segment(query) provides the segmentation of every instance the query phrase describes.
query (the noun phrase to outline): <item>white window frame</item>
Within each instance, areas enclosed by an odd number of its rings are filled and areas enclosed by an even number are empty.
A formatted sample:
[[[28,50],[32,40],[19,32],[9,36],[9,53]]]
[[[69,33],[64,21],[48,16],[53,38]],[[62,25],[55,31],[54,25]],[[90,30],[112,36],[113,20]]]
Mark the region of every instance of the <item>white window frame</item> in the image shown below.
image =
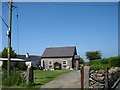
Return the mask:
[[[67,64],[67,60],[64,60],[62,61],[62,65],[67,65]],[[66,62],[66,64],[63,64],[64,61]]]
[[[53,64],[52,60],[49,60],[48,63],[48,65],[52,65],[53,65]],[[51,64],[50,63],[51,61]]]

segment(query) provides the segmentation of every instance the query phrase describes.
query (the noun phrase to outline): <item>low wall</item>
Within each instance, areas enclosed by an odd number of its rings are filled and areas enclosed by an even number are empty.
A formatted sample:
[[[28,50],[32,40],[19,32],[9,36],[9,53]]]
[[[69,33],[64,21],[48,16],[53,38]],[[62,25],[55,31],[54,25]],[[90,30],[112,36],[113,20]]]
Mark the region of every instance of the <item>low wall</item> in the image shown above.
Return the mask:
[[[90,70],[89,73],[89,88],[105,88],[105,71],[103,70]],[[108,82],[108,88],[111,88],[117,80],[119,77],[120,79],[120,67],[116,67],[116,68],[108,70],[108,80],[109,84]]]
[[[111,69],[109,71],[109,86],[112,87],[116,81],[120,78],[120,67],[115,67],[117,68]]]

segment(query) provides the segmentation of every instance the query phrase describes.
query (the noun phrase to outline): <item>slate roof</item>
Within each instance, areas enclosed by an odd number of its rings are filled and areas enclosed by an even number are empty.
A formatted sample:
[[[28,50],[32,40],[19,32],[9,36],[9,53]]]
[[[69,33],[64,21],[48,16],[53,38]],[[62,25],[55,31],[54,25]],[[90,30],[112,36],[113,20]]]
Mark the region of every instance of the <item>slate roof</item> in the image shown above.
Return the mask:
[[[18,61],[20,60],[23,61],[21,60],[26,61],[32,61],[41,60],[41,56],[29,55],[28,59],[27,57],[26,59],[26,55],[17,55],[16,58],[12,58],[10,59],[14,61],[17,60],[15,61],[19,60]],[[4,60],[8,58],[2,58],[1,54],[0,57],[1,59],[0,60]]]
[[[52,47],[46,48],[41,57],[43,58],[47,58],[51,57],[55,58],[56,57],[74,57],[72,56],[77,55],[76,48],[75,46],[71,46],[67,47]]]
[[[42,59],[41,58],[41,56],[29,55],[28,59],[27,57],[26,59],[26,55],[17,55],[17,58],[23,59],[27,61],[34,61]]]

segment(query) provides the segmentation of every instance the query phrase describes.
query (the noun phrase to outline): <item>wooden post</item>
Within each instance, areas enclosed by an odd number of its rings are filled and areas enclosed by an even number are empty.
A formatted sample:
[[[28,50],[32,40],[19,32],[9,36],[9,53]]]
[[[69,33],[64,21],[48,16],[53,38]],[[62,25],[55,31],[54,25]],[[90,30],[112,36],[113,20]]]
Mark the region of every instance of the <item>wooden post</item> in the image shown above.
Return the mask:
[[[11,37],[12,23],[12,0],[10,0],[9,11],[9,27],[7,32],[8,38],[8,56],[7,69],[7,75],[9,79],[10,76],[10,67],[11,53]]]
[[[81,77],[80,80],[81,84],[81,88],[84,88],[84,66],[82,66],[80,70],[81,74],[80,72]]]
[[[108,89],[108,83],[109,85],[108,78],[108,67],[106,67],[104,68],[105,72],[105,89]]]

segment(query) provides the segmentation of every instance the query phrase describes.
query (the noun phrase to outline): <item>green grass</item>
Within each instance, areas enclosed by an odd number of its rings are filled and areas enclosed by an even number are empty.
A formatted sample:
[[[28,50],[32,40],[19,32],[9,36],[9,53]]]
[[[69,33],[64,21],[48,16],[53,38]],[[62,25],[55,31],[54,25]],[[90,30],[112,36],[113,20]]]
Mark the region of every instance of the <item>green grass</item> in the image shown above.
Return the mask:
[[[39,88],[43,85],[51,81],[52,80],[56,79],[58,76],[62,75],[71,71],[72,70],[62,70],[48,71],[34,70],[34,79],[35,77],[34,81],[34,85],[32,86],[19,85],[19,86],[5,87],[6,88]]]
[[[46,83],[47,83],[52,80],[57,78],[59,76],[66,73],[70,72],[70,70],[61,70],[49,71],[45,71],[35,70],[34,73],[34,77],[37,79],[34,79],[35,84],[39,84],[38,85],[40,84],[40,86],[45,84]]]

